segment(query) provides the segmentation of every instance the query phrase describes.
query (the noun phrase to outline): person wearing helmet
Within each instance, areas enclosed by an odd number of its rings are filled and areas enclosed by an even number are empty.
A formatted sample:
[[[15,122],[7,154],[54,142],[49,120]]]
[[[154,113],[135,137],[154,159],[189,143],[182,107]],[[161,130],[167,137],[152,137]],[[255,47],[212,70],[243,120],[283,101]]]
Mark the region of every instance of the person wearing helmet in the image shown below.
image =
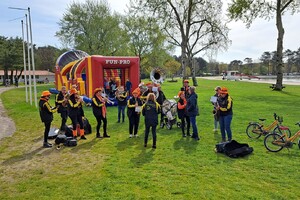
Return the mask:
[[[50,106],[49,101],[51,94],[49,91],[43,91],[41,95],[41,97],[39,101],[39,110],[41,121],[44,123],[45,127],[44,134],[44,138],[43,147],[46,148],[51,148],[53,144],[49,143],[48,142],[48,135],[50,130],[51,124],[51,123],[53,120],[53,113],[57,111],[56,107],[54,107],[54,108]]]

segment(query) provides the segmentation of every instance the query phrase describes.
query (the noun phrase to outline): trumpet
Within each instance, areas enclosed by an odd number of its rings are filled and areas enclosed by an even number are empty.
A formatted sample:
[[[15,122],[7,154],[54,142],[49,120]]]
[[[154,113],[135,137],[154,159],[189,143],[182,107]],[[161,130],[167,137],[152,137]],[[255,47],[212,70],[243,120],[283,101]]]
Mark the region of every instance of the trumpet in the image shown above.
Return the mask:
[[[101,93],[101,96],[104,101],[105,102],[106,102],[113,105],[115,103],[113,101],[109,100],[109,97],[108,99],[106,93]]]

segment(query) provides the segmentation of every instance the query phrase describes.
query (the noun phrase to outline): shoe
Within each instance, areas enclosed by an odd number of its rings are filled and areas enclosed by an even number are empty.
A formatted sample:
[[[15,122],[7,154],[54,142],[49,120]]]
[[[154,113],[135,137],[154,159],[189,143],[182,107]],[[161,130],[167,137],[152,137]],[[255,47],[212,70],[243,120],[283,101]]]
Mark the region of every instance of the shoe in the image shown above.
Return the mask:
[[[80,138],[84,140],[86,140],[87,139],[83,134]]]
[[[156,149],[156,145],[153,145],[152,148],[155,149]]]
[[[194,137],[195,140],[199,141],[201,139],[198,137]]]
[[[132,134],[130,134],[129,138],[132,138]]]
[[[117,122],[118,123],[120,123],[119,119]]]
[[[96,135],[96,138],[101,138],[103,137],[99,134],[100,135]]]
[[[43,148],[52,148],[52,144],[51,144],[47,142],[48,143],[43,143]]]
[[[135,134],[134,137],[138,137],[138,134]]]
[[[187,136],[191,137],[190,136],[192,135],[188,133]]]
[[[144,147],[147,147],[147,144],[144,144]]]
[[[186,137],[186,134],[181,135],[184,137]]]
[[[102,137],[106,138],[110,138],[110,136],[109,135],[105,135]]]
[[[217,132],[219,130],[217,129],[213,129],[213,132]]]

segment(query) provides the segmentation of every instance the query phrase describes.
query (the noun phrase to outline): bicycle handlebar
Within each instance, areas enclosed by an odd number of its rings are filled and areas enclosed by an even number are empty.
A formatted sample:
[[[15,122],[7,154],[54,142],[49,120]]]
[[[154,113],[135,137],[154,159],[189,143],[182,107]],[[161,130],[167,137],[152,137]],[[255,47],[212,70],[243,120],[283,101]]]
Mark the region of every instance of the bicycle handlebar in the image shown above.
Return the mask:
[[[298,125],[300,128],[300,122],[298,122],[294,125]]]

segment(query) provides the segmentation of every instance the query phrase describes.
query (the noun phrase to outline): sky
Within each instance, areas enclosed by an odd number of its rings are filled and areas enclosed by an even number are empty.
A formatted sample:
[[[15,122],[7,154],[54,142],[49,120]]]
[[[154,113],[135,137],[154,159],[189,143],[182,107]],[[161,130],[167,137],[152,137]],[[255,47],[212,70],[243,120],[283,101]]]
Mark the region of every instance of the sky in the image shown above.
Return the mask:
[[[21,19],[25,21],[25,14],[27,13],[27,8],[30,7],[32,26],[32,31],[33,43],[39,46],[45,46],[50,45],[58,48],[63,47],[55,34],[59,29],[58,22],[62,18],[68,7],[74,0],[0,0],[0,36],[11,37],[22,37]],[[265,51],[276,51],[277,32],[274,18],[269,21],[257,18],[248,30],[243,22],[230,22],[229,25],[230,30],[229,34],[229,38],[232,42],[230,46],[226,52],[220,52],[212,58],[220,62],[229,63],[233,60],[239,60],[243,61],[246,57],[251,58],[256,62]],[[293,15],[287,15],[283,17],[283,21],[285,30],[284,41],[284,49],[289,49],[294,51],[300,48],[300,13]],[[107,0],[110,8],[114,11],[124,14],[127,9],[126,5],[128,4],[129,0]],[[202,57],[208,61],[209,59],[206,55],[200,54],[196,57]],[[7,7],[24,8],[25,10],[10,9]],[[180,50],[177,50],[173,53],[179,55]],[[76,0],[76,2],[83,2],[86,0]]]

